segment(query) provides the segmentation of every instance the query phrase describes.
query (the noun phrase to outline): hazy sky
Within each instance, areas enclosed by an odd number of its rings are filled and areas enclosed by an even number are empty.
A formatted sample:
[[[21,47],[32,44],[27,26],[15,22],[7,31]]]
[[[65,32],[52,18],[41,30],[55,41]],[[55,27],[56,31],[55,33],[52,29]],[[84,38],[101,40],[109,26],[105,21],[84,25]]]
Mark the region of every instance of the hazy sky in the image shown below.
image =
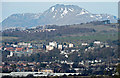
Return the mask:
[[[87,10],[92,13],[97,14],[105,13],[110,14],[117,16],[118,16],[118,3],[116,2],[60,2],[62,3],[58,2],[3,2],[2,5],[2,18],[4,19],[11,15],[11,14],[22,13],[41,13],[48,9],[50,7],[56,4],[61,4],[74,5],[78,5],[78,6],[83,8]]]

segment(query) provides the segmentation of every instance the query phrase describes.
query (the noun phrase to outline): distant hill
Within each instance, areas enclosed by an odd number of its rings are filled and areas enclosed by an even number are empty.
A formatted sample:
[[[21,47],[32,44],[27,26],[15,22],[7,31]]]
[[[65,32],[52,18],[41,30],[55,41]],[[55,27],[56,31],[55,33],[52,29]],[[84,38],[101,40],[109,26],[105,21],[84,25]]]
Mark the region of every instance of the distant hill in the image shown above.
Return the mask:
[[[16,27],[33,27],[39,25],[46,25],[51,24],[49,25],[53,24],[60,25],[73,24],[77,24],[89,22],[94,21],[110,20],[110,22],[115,23],[113,22],[117,22],[117,18],[115,16],[108,14],[95,14],[91,13],[85,9],[75,5],[68,5],[58,4],[56,5],[55,5],[49,8],[49,9],[42,13],[35,14],[31,13],[15,14],[14,14],[10,16],[4,20],[3,20],[2,24],[3,28]]]

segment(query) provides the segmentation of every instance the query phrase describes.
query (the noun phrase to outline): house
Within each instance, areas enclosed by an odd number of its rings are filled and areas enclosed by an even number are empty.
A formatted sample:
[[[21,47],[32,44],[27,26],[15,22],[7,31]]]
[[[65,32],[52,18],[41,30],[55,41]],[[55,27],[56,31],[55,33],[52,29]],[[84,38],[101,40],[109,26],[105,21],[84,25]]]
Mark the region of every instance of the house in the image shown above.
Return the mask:
[[[24,52],[27,52],[32,53],[33,51],[32,47],[31,49],[27,48],[27,51]]]
[[[83,43],[80,45],[85,46],[89,45],[87,44],[89,43]]]
[[[18,47],[18,45],[12,44],[13,47]]]
[[[73,49],[72,48],[71,52],[75,52],[77,50]]]
[[[49,45],[57,48],[57,44],[54,40],[53,42],[49,42]]]
[[[69,45],[69,48],[75,47],[74,46],[71,42]]]
[[[10,55],[7,55],[7,59],[9,57],[11,57],[15,54],[12,52],[10,52]]]
[[[68,58],[68,55],[65,55],[66,58]]]
[[[55,48],[53,46],[47,45],[46,46],[46,50],[53,50]]]
[[[105,45],[106,48],[111,47],[109,45]]]
[[[53,70],[49,69],[42,69],[41,72],[46,72],[53,73]]]
[[[14,48],[12,47],[6,47],[5,50],[10,51],[10,50],[14,50]]]
[[[30,46],[31,44],[30,43],[26,43],[22,42],[23,43],[18,43],[18,45],[23,46]]]
[[[93,41],[95,42],[93,43],[98,45],[102,43],[99,41]]]
[[[3,47],[1,45],[0,49],[1,51]]]
[[[58,49],[62,50],[63,49],[63,45],[58,45]]]
[[[23,50],[23,48],[16,48],[17,53],[18,52]]]

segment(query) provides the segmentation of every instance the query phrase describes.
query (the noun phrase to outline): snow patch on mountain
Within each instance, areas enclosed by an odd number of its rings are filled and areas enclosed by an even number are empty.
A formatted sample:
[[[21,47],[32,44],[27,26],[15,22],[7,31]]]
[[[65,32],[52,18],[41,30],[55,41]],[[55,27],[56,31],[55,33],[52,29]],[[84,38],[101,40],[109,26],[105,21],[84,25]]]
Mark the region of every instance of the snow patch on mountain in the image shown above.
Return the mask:
[[[63,8],[61,8],[60,12],[64,11],[63,10]]]
[[[99,14],[95,15],[98,16],[102,16]]]
[[[94,18],[93,14],[92,16],[91,14],[90,17]]]
[[[97,13],[96,18],[101,19],[102,19],[102,17],[99,13],[98,15]]]
[[[77,16],[82,15],[90,13],[84,9],[82,9],[80,13],[75,16]]]
[[[53,17],[54,18],[55,18],[57,13],[56,14],[57,10],[54,11],[56,11]]]
[[[107,16],[107,18],[110,18],[110,16]]]
[[[55,8],[56,7],[52,7],[51,11],[54,12]]]
[[[63,18],[68,12],[67,8],[66,7],[61,15],[61,18]]]
[[[73,8],[69,8],[69,9],[72,13],[74,10]]]
[[[67,8],[65,8],[64,12],[63,10],[63,15],[67,14],[68,12]]]

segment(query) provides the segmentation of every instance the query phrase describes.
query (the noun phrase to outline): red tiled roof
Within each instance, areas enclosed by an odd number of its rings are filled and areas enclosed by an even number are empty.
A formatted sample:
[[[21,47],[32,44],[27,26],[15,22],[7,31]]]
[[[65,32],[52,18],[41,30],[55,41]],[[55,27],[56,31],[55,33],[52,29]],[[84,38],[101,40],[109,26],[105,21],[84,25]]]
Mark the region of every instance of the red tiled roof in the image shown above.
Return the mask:
[[[24,49],[22,48],[16,48],[17,51],[22,51]]]
[[[14,50],[8,50],[11,51],[16,51]]]
[[[11,47],[7,47],[6,50],[13,50],[15,49]]]

